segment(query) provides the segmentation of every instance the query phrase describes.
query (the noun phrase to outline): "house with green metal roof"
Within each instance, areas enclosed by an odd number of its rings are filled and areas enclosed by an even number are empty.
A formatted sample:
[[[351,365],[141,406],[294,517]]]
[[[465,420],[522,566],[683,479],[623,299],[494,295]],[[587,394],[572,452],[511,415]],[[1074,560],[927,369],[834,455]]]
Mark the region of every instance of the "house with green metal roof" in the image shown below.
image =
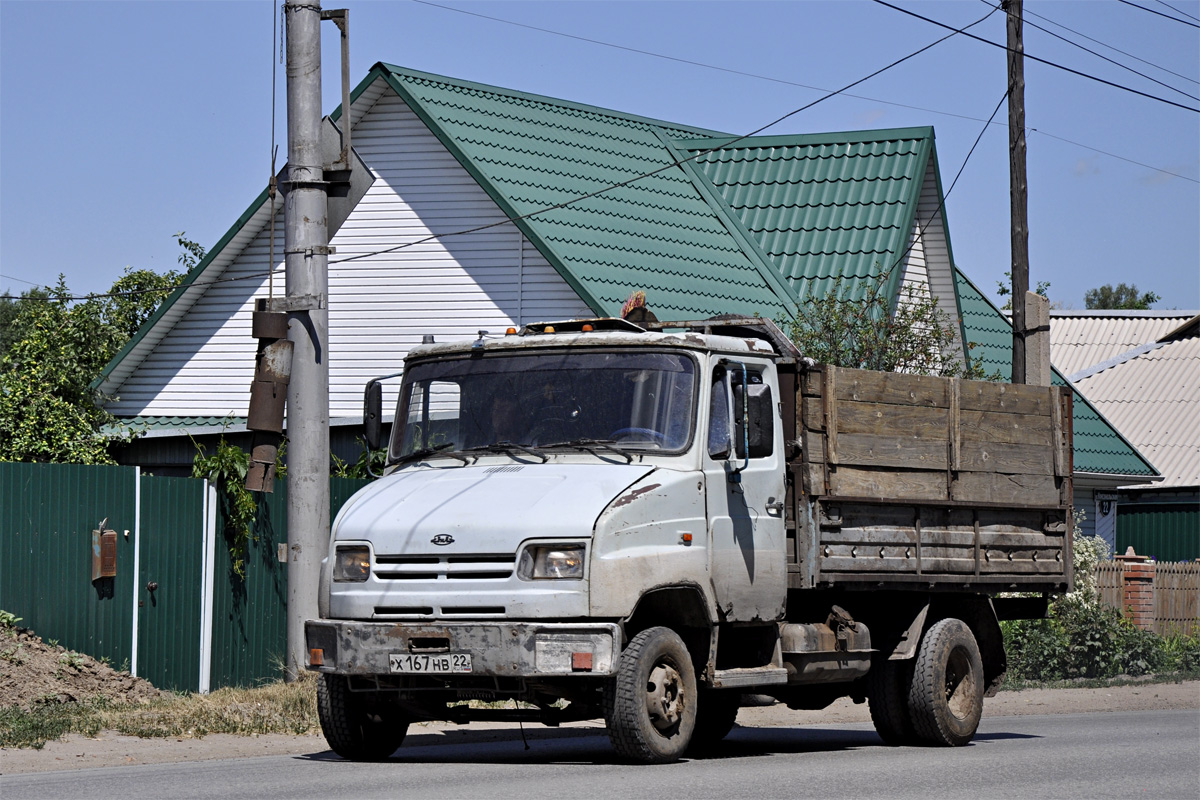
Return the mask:
[[[371,377],[400,371],[407,350],[428,334],[442,341],[549,319],[616,315],[631,292],[642,290],[659,318],[694,318],[726,313],[784,319],[795,315],[803,300],[838,285],[851,296],[882,280],[896,303],[906,287],[932,297],[949,319],[963,321],[948,358],[957,359],[1003,315],[972,295],[963,303],[964,280],[954,267],[932,127],[749,138],[420,72],[379,63],[353,91],[349,108],[334,111],[327,126],[350,126],[360,179],[330,213],[329,308],[330,413],[334,451],[353,459],[353,424],[359,421],[362,388]],[[242,430],[256,354],[250,319],[256,300],[283,293],[283,203],[263,192],[102,374],[95,385],[111,398],[106,407],[129,425],[146,431],[121,458],[153,469],[190,461],[193,448],[185,436]],[[1116,445],[1105,445],[1138,465],[1113,462],[1116,471],[1153,468]]]

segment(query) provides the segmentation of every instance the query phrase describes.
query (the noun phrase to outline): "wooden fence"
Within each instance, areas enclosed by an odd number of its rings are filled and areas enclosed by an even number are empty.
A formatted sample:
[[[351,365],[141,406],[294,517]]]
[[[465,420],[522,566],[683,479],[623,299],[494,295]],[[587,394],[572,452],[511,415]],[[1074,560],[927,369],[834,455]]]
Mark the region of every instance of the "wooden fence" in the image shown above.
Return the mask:
[[[1124,566],[1122,562],[1100,562],[1095,569],[1100,601],[1104,604],[1118,609],[1123,609],[1124,573]]]
[[[1145,580],[1140,575],[1135,579],[1124,562],[1115,561],[1098,564],[1096,574],[1100,602],[1121,610],[1135,622],[1161,635],[1181,634],[1190,635],[1200,630],[1200,562],[1158,563],[1153,565],[1152,591],[1152,619],[1138,620],[1139,615],[1131,612],[1131,590],[1136,593],[1135,582]],[[1144,574],[1145,567],[1137,563],[1138,572]]]
[[[1200,614],[1200,563],[1159,563],[1156,568],[1154,583],[1154,632],[1162,634],[1180,633],[1189,634],[1197,631],[1197,619]]]

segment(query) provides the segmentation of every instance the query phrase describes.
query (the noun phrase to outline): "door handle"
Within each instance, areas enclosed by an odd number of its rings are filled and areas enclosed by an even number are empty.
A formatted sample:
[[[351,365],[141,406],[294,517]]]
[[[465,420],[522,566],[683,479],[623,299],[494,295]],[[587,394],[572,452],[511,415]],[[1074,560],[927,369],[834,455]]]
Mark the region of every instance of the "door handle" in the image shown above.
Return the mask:
[[[784,503],[781,501],[777,501],[773,498],[769,498],[769,501],[767,502],[765,507],[768,513],[773,516],[782,516],[784,509]]]
[[[156,591],[158,587],[158,583],[154,581],[149,581],[146,586],[147,591],[152,593]]]

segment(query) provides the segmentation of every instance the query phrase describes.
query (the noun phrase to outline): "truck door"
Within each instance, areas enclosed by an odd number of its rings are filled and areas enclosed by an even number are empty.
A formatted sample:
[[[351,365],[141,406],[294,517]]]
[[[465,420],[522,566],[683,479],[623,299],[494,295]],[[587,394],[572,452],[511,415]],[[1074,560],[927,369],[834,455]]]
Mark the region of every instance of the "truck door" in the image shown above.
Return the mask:
[[[785,527],[783,514],[784,488],[782,425],[778,411],[778,384],[771,364],[723,360],[712,367],[707,406],[707,436],[703,453],[713,589],[723,621],[761,621],[782,619],[786,602]],[[753,394],[770,409],[770,434],[747,449],[745,441],[734,442],[739,428],[735,416],[735,390],[743,396]]]

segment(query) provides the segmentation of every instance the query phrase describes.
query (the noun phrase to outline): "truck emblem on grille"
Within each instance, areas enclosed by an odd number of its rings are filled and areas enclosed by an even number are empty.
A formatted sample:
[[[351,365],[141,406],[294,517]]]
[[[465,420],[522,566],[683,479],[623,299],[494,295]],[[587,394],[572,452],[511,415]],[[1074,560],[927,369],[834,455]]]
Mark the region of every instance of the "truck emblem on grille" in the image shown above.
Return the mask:
[[[432,544],[442,546],[452,544],[455,540],[453,536],[446,534],[439,534],[430,540]]]

